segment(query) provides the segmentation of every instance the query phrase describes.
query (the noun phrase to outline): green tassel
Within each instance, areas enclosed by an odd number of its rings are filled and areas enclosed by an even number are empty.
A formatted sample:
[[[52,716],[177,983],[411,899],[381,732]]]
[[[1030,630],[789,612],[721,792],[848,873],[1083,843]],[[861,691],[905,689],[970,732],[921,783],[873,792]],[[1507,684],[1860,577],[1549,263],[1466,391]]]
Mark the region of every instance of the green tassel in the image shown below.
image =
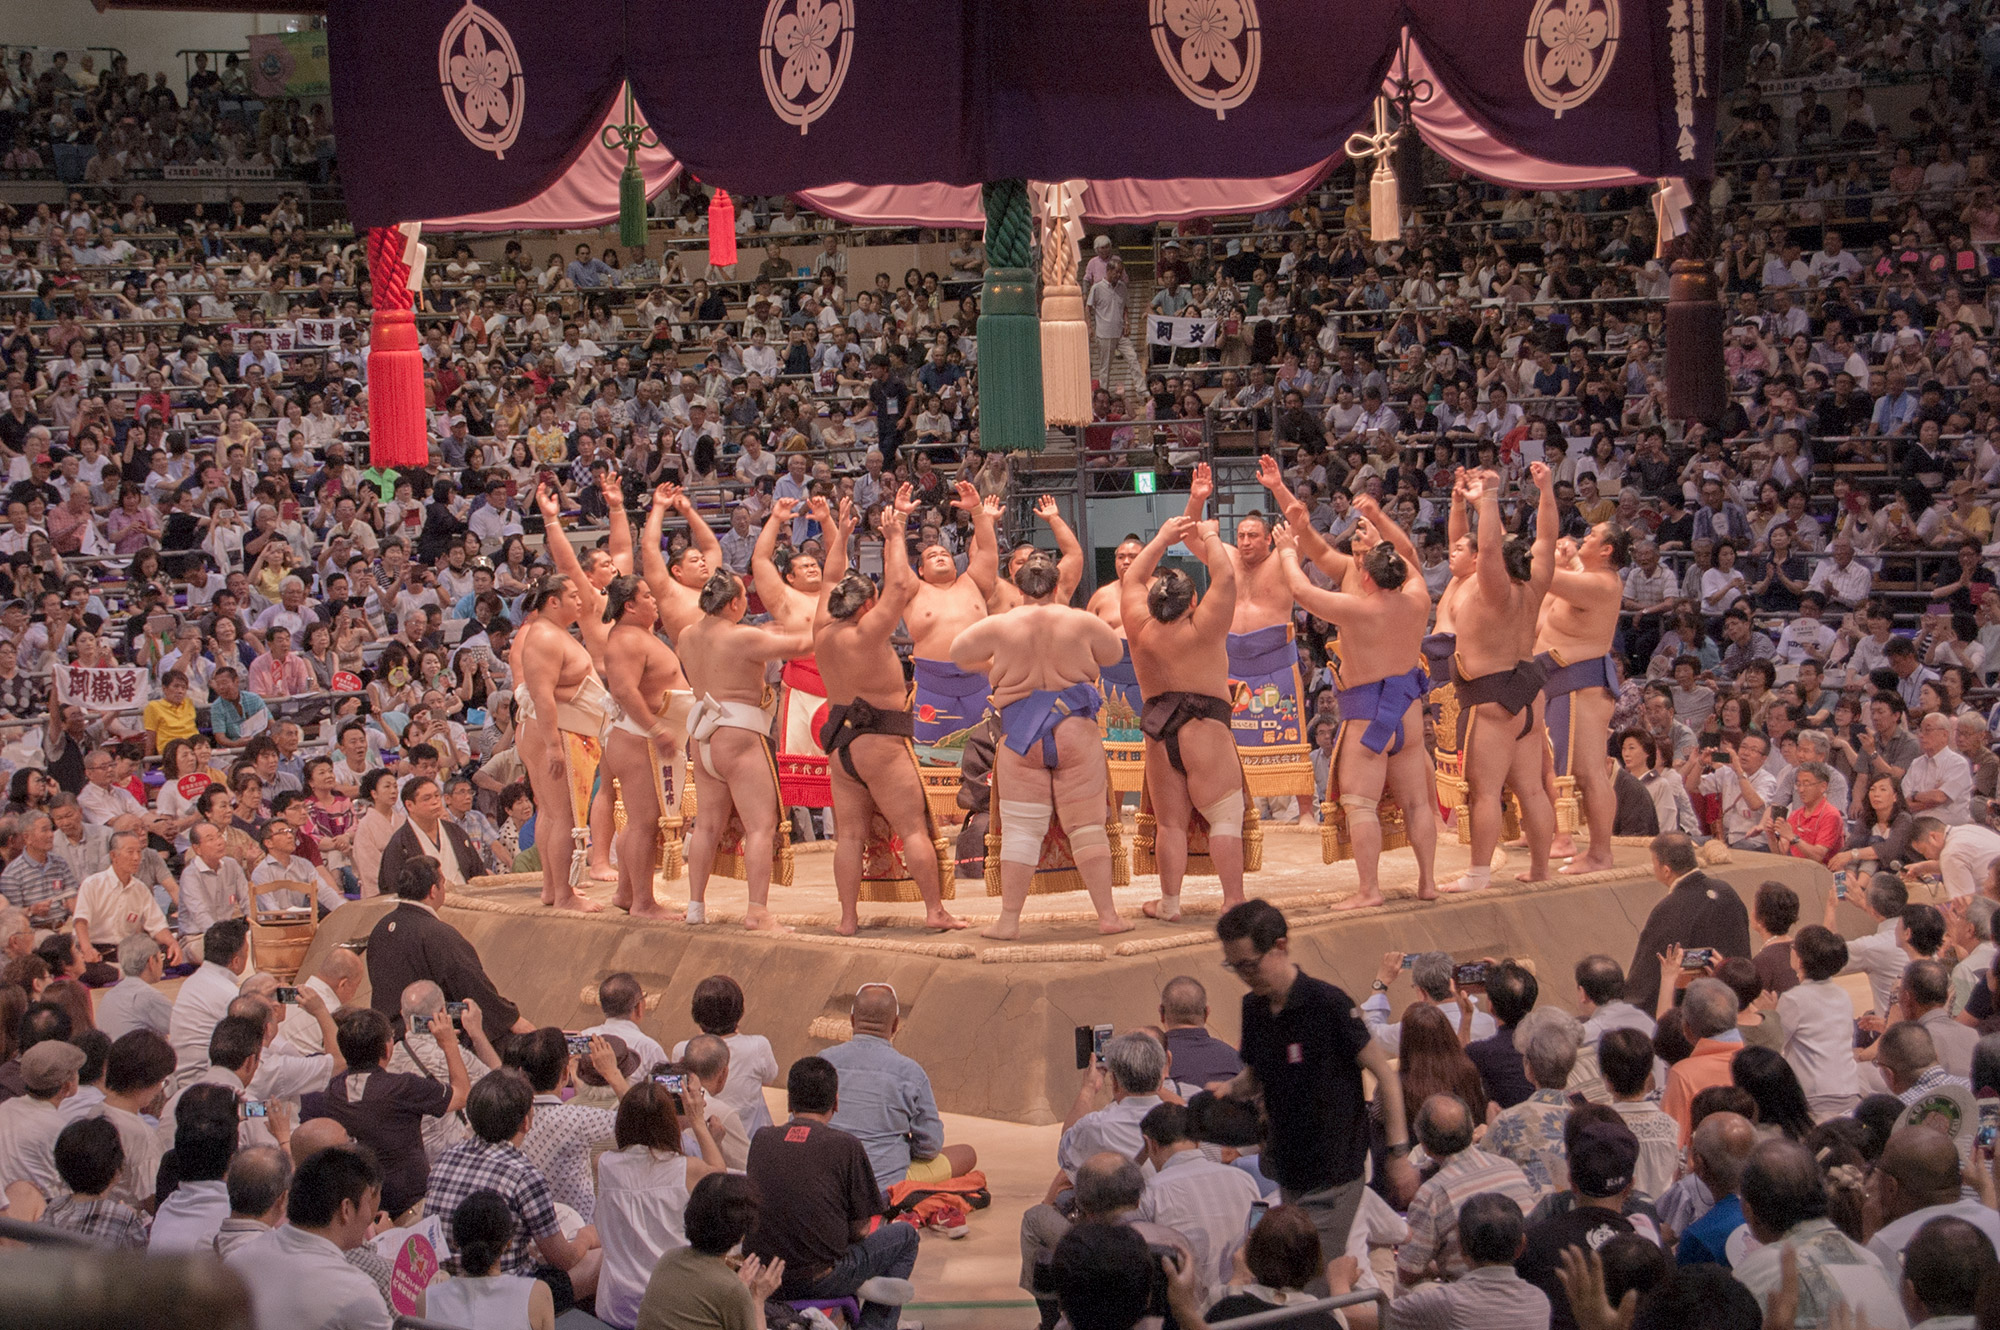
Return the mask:
[[[622,247],[643,249],[646,241],[646,209],[645,180],[635,158],[630,158],[621,176],[619,192],[619,240]]]
[[[1041,338],[1037,299],[1037,274],[1032,266],[1033,214],[1024,180],[1012,179],[988,183],[981,189],[986,216],[987,263],[977,324],[981,443],[985,450],[1042,452],[1047,442],[1041,367]]]

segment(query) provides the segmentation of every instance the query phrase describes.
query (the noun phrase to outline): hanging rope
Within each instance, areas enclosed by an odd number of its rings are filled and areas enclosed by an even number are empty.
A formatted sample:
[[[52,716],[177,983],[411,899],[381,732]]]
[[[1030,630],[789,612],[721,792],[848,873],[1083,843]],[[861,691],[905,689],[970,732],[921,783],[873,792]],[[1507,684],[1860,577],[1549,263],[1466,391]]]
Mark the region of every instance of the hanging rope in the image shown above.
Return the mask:
[[[1374,102],[1374,130],[1372,134],[1358,132],[1350,136],[1345,146],[1347,154],[1358,161],[1371,157],[1376,161],[1370,187],[1369,238],[1377,242],[1400,240],[1400,200],[1399,187],[1392,163],[1394,148],[1402,130],[1388,128],[1388,103],[1379,95]]]
[[[1057,183],[1039,183],[1032,186],[1038,196],[1042,283],[1041,322],[1042,375],[1045,416],[1049,424],[1080,426],[1090,423],[1092,374],[1088,317],[1077,276],[1080,240],[1084,234],[1082,196],[1088,185],[1081,179]]]

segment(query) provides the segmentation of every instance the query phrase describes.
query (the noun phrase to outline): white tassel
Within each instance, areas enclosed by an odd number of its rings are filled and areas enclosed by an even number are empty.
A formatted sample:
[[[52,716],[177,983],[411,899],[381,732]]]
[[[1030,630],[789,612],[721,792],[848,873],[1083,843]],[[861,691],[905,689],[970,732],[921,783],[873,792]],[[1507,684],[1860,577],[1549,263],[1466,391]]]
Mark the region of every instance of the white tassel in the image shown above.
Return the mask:
[[[1050,425],[1083,426],[1092,420],[1092,393],[1089,327],[1082,291],[1077,279],[1078,241],[1082,234],[1082,180],[1037,185],[1042,196],[1041,225],[1043,295],[1040,328],[1045,418]]]
[[[1400,240],[1400,207],[1399,184],[1392,165],[1390,152],[1385,150],[1378,155],[1371,181],[1370,196],[1370,239],[1376,243]]]

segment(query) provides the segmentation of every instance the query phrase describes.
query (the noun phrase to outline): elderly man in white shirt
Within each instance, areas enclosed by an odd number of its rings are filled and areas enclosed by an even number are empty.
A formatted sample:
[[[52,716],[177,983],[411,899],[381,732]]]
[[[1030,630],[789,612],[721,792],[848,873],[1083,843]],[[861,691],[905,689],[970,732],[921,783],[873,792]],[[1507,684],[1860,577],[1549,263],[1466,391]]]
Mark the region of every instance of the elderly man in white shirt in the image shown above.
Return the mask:
[[[1906,867],[1906,871],[1922,872],[1934,869],[1942,877],[1948,898],[1954,899],[1980,894],[1985,888],[1994,863],[2000,859],[2000,832],[1972,823],[1951,827],[1932,815],[1917,817],[1912,829],[1911,852],[1921,857],[1919,862]]]
[[[189,830],[189,852],[181,873],[181,895],[178,925],[191,950],[199,950],[194,941],[205,934],[210,925],[221,920],[247,917],[250,901],[250,886],[239,861],[224,853],[225,837],[221,829],[206,821],[195,823]]]
[[[115,760],[110,752],[100,748],[87,755],[84,765],[86,784],[76,797],[86,822],[103,826],[115,831],[134,830],[171,837],[175,830],[170,820],[152,813],[124,787],[113,783]]]
[[[1106,1044],[1102,1062],[1091,1067],[1069,1115],[1058,1145],[1057,1162],[1064,1177],[1072,1181],[1083,1162],[1099,1152],[1112,1152],[1130,1160],[1137,1155],[1144,1141],[1139,1124],[1151,1109],[1162,1102],[1159,1092],[1166,1070],[1164,1049],[1148,1035],[1134,1033],[1117,1037]],[[1108,1083],[1112,1101],[1104,1108],[1089,1112],[1089,1106]]]
[[[1252,1206],[1261,1199],[1260,1189],[1244,1170],[1208,1158],[1187,1131],[1187,1111],[1183,1106],[1163,1103],[1149,1111],[1141,1123],[1144,1161],[1154,1169],[1137,1211],[1138,1219],[1167,1226],[1187,1239],[1204,1283],[1211,1288],[1223,1288],[1232,1276],[1236,1254],[1247,1238]]]
[[[1876,924],[1871,932],[1846,941],[1848,959],[1840,974],[1862,973],[1868,978],[1875,1013],[1888,1019],[1899,998],[1903,974],[1914,957],[1907,947],[1902,915],[1909,894],[1901,881],[1885,874],[1877,876],[1864,893],[1850,893],[1846,903],[1864,912]],[[1834,892],[1828,892],[1822,922],[1825,927],[1837,933],[1836,919],[1840,901]]]
[[[668,1061],[664,1048],[635,1023],[644,1010],[646,995],[636,976],[622,971],[609,975],[599,985],[598,999],[605,1020],[582,1031],[586,1035],[616,1035],[639,1057],[641,1072],[649,1072],[656,1064]]]
[[[52,1155],[56,1139],[69,1120],[61,1107],[77,1093],[79,1072],[86,1058],[82,1050],[64,1041],[47,1040],[32,1047],[21,1059],[21,1076],[27,1092],[0,1103],[0,1178],[31,1183],[46,1199],[54,1199],[67,1191],[56,1169]]]
[[[1744,734],[1733,752],[1726,749],[1727,765],[1712,765],[1708,750],[1697,750],[1694,763],[1700,775],[1700,793],[1721,796],[1721,824],[1725,843],[1736,848],[1764,850],[1765,838],[1760,827],[1768,807],[1776,794],[1778,781],[1775,775],[1765,769],[1769,745],[1761,734]]]
[[[345,903],[345,898],[330,880],[325,871],[296,853],[297,831],[282,819],[274,817],[263,829],[263,844],[266,854],[253,871],[250,879],[253,889],[274,883],[296,883],[314,890],[322,912],[330,912]],[[304,909],[311,904],[305,893],[295,889],[257,891],[258,906],[265,909]]]
[[[1868,566],[1855,560],[1853,543],[1846,536],[1834,538],[1829,549],[1829,557],[1820,561],[1808,581],[1808,590],[1821,592],[1851,608],[1857,608],[1867,601],[1873,575]]]
[[[1362,1014],[1374,1040],[1394,1055],[1399,1051],[1402,1022],[1390,1022],[1391,1006],[1388,992],[1398,974],[1407,967],[1416,990],[1415,1003],[1437,1007],[1456,1031],[1463,1015],[1454,979],[1454,966],[1447,952],[1427,952],[1408,955],[1394,951],[1385,953],[1373,983],[1371,995],[1362,1003]],[[1490,1013],[1474,1011],[1470,1035],[1474,1039],[1490,1038],[1498,1029]]]
[[[131,1030],[144,1028],[166,1037],[170,1034],[173,1003],[155,987],[163,976],[164,956],[157,942],[149,936],[135,933],[120,942],[117,955],[122,976],[119,982],[98,996],[94,1015],[97,1026],[112,1041]]]
[[[72,922],[76,940],[86,960],[97,959],[99,948],[113,952],[126,938],[141,934],[155,939],[174,964],[180,964],[181,953],[150,887],[137,877],[144,851],[144,838],[138,831],[114,831],[110,847],[111,867],[82,881]]]
[[[1908,767],[1901,785],[1911,813],[1929,815],[1948,827],[1964,826],[1972,821],[1970,802],[1974,778],[1969,761],[1953,745],[1955,723],[1941,713],[1933,712],[1922,718],[1917,735],[1922,752]]]
[[[303,991],[308,990],[318,995],[328,1011],[334,1011],[353,1002],[365,976],[364,964],[356,952],[337,946],[328,953],[314,974],[297,986]],[[281,1023],[278,1038],[281,1047],[302,1057],[328,1052],[322,1026],[316,1017],[302,1005],[290,1004]]]
[[[365,1243],[381,1197],[381,1177],[376,1165],[361,1152],[335,1146],[305,1158],[292,1181],[284,1225],[247,1242],[230,1255],[225,1264],[241,1276],[249,1288],[258,1327],[314,1327],[318,1330],[390,1330],[392,1317],[375,1282],[346,1260],[344,1253]]]

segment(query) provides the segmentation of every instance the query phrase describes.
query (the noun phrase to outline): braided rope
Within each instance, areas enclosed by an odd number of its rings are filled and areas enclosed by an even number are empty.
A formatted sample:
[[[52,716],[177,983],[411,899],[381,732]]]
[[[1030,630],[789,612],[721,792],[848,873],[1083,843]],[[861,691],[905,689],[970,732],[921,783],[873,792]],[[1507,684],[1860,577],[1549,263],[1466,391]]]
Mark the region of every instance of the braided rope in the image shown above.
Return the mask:
[[[989,268],[1023,268],[1031,266],[1034,237],[1034,223],[1025,182],[1020,179],[1007,179],[987,183],[982,186],[982,200],[986,217],[985,243]]]
[[[367,237],[370,270],[372,307],[378,309],[409,309],[413,305],[409,285],[412,267],[403,259],[407,239],[397,227],[375,227],[368,230]]]

